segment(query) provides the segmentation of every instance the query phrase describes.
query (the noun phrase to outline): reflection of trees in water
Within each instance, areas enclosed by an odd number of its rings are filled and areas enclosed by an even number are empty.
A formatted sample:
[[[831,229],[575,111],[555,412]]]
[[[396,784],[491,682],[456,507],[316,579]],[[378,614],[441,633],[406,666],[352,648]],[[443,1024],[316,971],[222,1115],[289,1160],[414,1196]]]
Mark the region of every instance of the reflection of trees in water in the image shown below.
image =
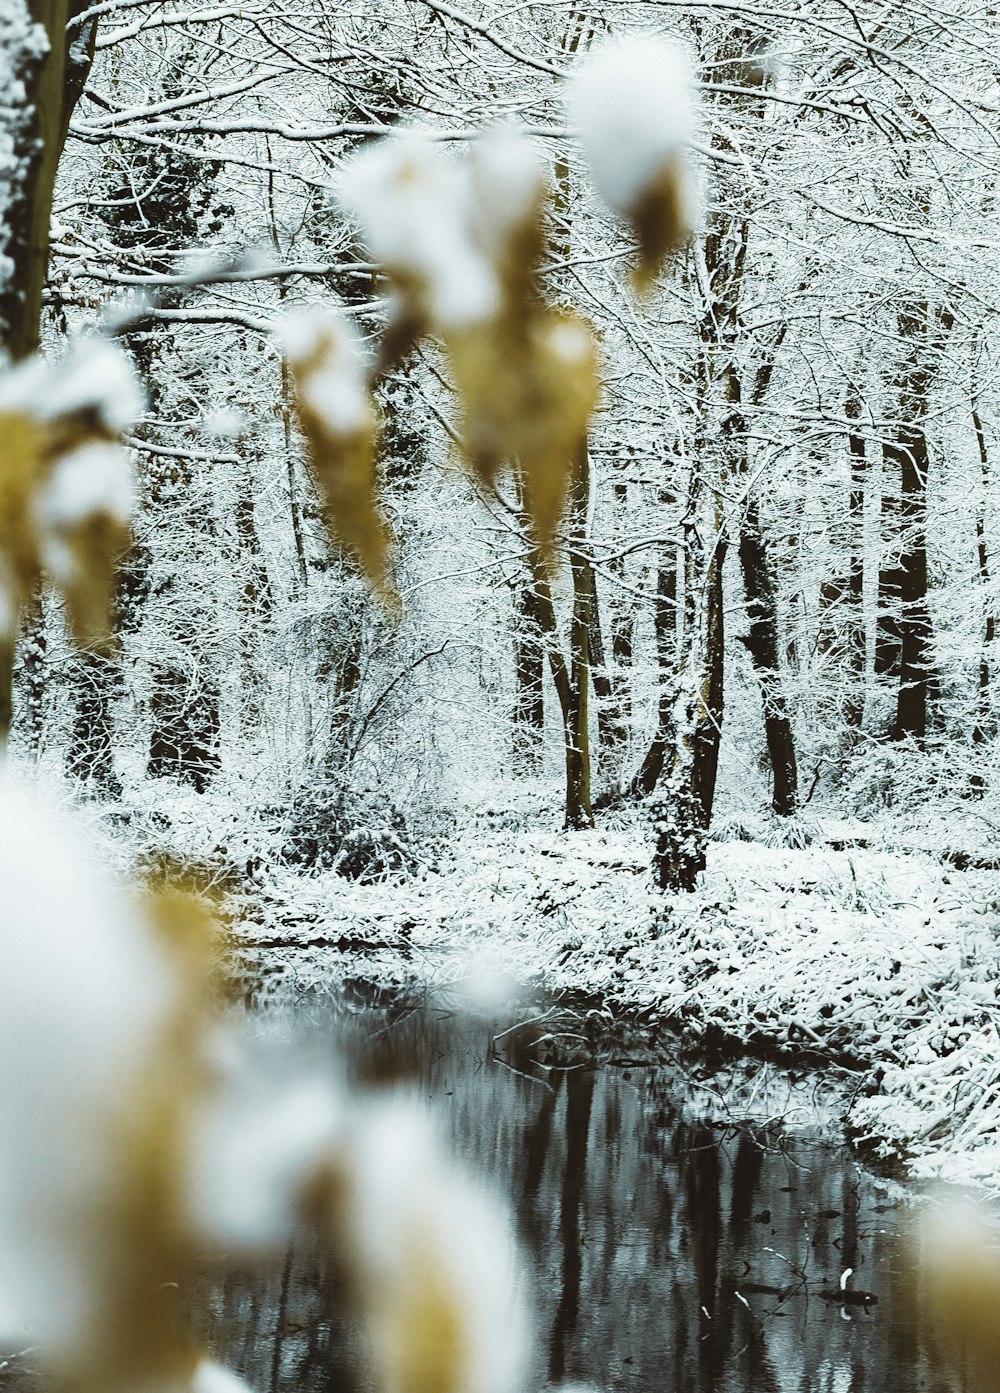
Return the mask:
[[[691,1393],[911,1393],[954,1389],[902,1289],[901,1239],[892,1232],[894,1215],[877,1211],[883,1187],[857,1170],[847,1152],[782,1138],[779,1132],[693,1121],[677,1077],[666,1070],[571,1070],[530,1078],[530,1050],[510,1056],[522,1074],[489,1061],[489,1033],[476,1031],[460,1048],[450,1048],[447,1029],[425,1016],[407,1026],[398,1051],[422,1094],[430,1096],[457,1145],[515,1201],[520,1239],[533,1258],[541,1360],[536,1382],[586,1379],[607,1390]],[[303,1241],[268,1278],[251,1288],[234,1275],[213,1285],[212,1341],[220,1356],[246,1372],[254,1387],[277,1393],[354,1393],[366,1385],[356,1374],[359,1349],[332,1314],[342,1307],[334,1278],[313,1246]],[[819,1293],[836,1291],[844,1268],[854,1267],[853,1285],[878,1292],[878,1306],[845,1310]]]
[[[361,1393],[363,1385],[356,1374],[363,1366],[356,1338],[338,1314],[344,1311],[342,1283],[318,1245],[305,1238],[289,1247],[282,1263],[266,1274],[255,1273],[252,1280],[236,1270],[209,1279],[207,1336],[219,1359],[244,1373],[257,1393]]]

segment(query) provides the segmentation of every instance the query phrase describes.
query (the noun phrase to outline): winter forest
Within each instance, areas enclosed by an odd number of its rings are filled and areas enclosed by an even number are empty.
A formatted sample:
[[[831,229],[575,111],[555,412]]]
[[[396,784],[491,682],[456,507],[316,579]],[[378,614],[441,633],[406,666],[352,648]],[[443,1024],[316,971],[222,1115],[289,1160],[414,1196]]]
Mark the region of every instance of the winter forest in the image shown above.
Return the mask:
[[[941,0],[571,0],[299,0],[0,0],[0,1391],[79,1393],[500,1393],[677,1390],[823,1393],[1000,1387],[1000,1002],[1000,220],[1000,11]]]

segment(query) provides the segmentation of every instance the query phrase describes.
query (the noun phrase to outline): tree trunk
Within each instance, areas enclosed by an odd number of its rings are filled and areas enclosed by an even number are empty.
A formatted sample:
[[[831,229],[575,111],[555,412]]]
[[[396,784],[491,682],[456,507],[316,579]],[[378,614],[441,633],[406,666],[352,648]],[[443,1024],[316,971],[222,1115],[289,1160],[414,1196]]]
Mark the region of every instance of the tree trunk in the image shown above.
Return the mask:
[[[688,892],[694,890],[699,872],[705,870],[708,832],[713,811],[718,767],[724,703],[724,620],[723,569],[726,548],[716,519],[713,550],[705,568],[705,582],[695,602],[686,640],[686,659],[680,677],[683,700],[676,705],[680,720],[674,725],[670,767],[664,785],[651,799],[651,815],[655,832],[654,878],[661,889]],[[689,571],[697,564],[700,546],[689,550]]]
[[[723,573],[726,545],[719,539],[709,568],[706,648],[706,671],[705,694],[700,702],[695,730],[695,755],[692,771],[692,785],[700,810],[702,827],[706,834],[711,824],[716,788],[724,708],[724,661],[725,655]]]
[[[539,598],[534,582],[530,578],[519,588],[516,597],[515,670],[515,694],[513,710],[513,759],[515,776],[536,776],[540,771],[542,763],[544,728],[544,677],[545,651],[543,645]]]
[[[114,724],[112,704],[119,680],[117,667],[107,653],[94,649],[83,649],[73,660],[73,676],[76,698],[70,743],[67,753],[67,772],[79,782],[85,791],[104,799],[113,799],[121,796],[122,788],[114,765]]]
[[[635,618],[633,606],[627,597],[620,599],[613,593],[611,619],[611,645],[612,659],[617,677],[616,703],[623,730],[623,741],[627,741],[632,712],[628,680],[626,675],[631,668],[633,659]],[[628,487],[626,483],[614,483],[613,490],[616,512],[623,518],[628,518]],[[617,556],[608,565],[616,583],[625,581],[625,557]]]
[[[204,793],[219,763],[218,736],[220,727],[218,690],[196,671],[185,672],[177,665],[161,667],[154,671],[154,687],[151,701],[152,723],[147,764],[147,776],[175,778],[190,785],[199,793]]]
[[[927,442],[922,429],[905,427],[900,430],[898,442],[888,446],[899,464],[901,480],[901,518],[904,548],[900,568],[900,638],[899,683],[896,718],[892,734],[895,740],[913,739],[921,743],[926,735],[932,633],[928,602],[927,554],[926,545],[927,509],[926,487],[928,464]]]
[[[898,678],[901,646],[900,618],[902,599],[902,574],[898,559],[900,523],[900,479],[899,460],[889,441],[882,441],[882,482],[880,506],[880,533],[883,556],[879,568],[874,659],[875,676]]]
[[[50,220],[55,179],[72,112],[83,91],[93,56],[97,25],[93,21],[81,28],[73,45],[67,36],[67,22],[86,8],[85,0],[26,0],[26,18],[43,29],[49,41],[44,49],[32,39],[23,44],[19,35],[7,35],[5,55],[24,87],[25,99],[2,134],[11,143],[10,167],[18,172],[0,222],[0,264],[8,268],[0,277],[0,344],[14,361],[32,354],[38,349],[42,299],[48,271]]]
[[[657,571],[657,589],[654,623],[658,676],[657,724],[653,739],[642,763],[628,790],[632,796],[651,795],[661,776],[667,752],[675,737],[673,709],[677,685],[677,659],[676,646],[677,624],[677,570],[674,557],[663,557]]]
[[[760,684],[765,734],[772,771],[772,808],[777,815],[788,816],[795,812],[797,804],[797,770],[794,740],[781,682],[775,583],[765,541],[761,529],[758,505],[751,491],[740,533],[739,550],[749,621],[749,633],[746,643]]]
[[[609,782],[613,781],[622,750],[627,738],[627,729],[621,708],[619,687],[607,662],[600,613],[596,576],[591,562],[588,557],[584,563],[590,595],[589,644],[591,675],[597,706],[598,746],[600,763],[604,767]]]
[[[46,677],[47,638],[41,585],[37,583],[23,617],[18,646],[20,659],[19,668],[20,701],[19,728],[24,747],[33,759],[37,759],[42,749],[44,732],[44,701]]]
[[[17,5],[0,38],[6,61],[24,89],[24,100],[0,117],[0,141],[7,149],[6,161],[13,174],[5,207],[0,212],[0,349],[14,362],[38,350],[43,293],[48,271],[51,211],[55,179],[72,112],[82,93],[93,58],[97,21],[84,25],[72,42],[67,36],[67,22],[87,8],[87,0],[26,0],[22,13]],[[17,616],[11,634],[3,638],[0,659],[0,747],[8,741],[14,711],[13,682]],[[43,47],[29,31],[26,22],[43,29],[49,43]]]
[[[849,608],[847,626],[846,653],[849,688],[844,715],[848,727],[857,729],[863,724],[865,704],[865,678],[867,649],[864,618],[864,522],[867,460],[865,438],[856,427],[848,433],[850,464],[850,488],[848,517],[850,532],[850,564],[846,596]],[[847,399],[845,409],[848,419],[856,422],[860,418],[861,402],[853,391]]]
[[[926,301],[905,306],[898,315],[899,339],[907,348],[898,379],[898,409],[895,436],[884,448],[884,459],[898,470],[900,494],[900,557],[898,571],[899,605],[899,687],[892,739],[922,742],[927,732],[929,699],[934,682],[932,655],[933,634],[928,598],[927,532],[927,483],[929,455],[925,426],[929,408],[929,391],[955,317],[949,307],[934,312]]]
[[[976,525],[978,569],[985,607],[985,622],[979,666],[976,719],[972,737],[974,745],[979,746],[985,743],[991,730],[992,720],[990,693],[990,661],[995,635],[995,622],[990,591],[990,568],[985,536],[985,502],[989,492],[989,462],[985,432],[980,414],[974,384],[973,393],[972,416],[979,449],[983,489],[983,501],[977,514]],[[985,780],[981,771],[975,770],[971,782],[973,792],[979,796],[985,791]]]
[[[566,763],[565,827],[570,830],[591,827],[594,822],[591,804],[591,767],[589,718],[591,617],[593,608],[593,571],[585,551],[590,483],[589,445],[584,441],[577,453],[570,492],[570,526],[569,547],[573,594],[573,603],[570,627],[570,659],[568,704],[564,711],[564,728]]]

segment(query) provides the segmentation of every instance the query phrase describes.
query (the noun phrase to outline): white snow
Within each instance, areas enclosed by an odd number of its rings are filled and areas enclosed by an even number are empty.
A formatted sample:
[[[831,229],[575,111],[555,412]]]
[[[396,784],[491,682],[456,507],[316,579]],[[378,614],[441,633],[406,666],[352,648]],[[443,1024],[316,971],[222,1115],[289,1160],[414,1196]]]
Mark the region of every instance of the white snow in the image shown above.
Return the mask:
[[[92,412],[105,431],[115,435],[132,425],[143,410],[143,396],[132,366],[124,353],[102,338],[78,338],[60,362],[50,362],[41,355],[35,355],[0,377],[0,410],[21,410],[44,422],[81,412]]]
[[[409,133],[363,152],[348,163],[339,179],[338,196],[342,207],[357,222],[368,249],[404,290],[418,288],[434,321],[442,327],[462,327],[487,319],[498,306],[499,288],[488,260],[475,243],[473,229],[475,212],[468,167],[432,141]]]
[[[685,150],[693,136],[695,123],[695,91],[691,65],[684,48],[671,40],[645,35],[609,43],[586,60],[571,86],[569,100],[570,118],[576,128],[595,183],[604,200],[616,211],[629,214],[646,187]]]
[[[584,362],[589,359],[593,352],[593,341],[583,324],[565,319],[561,319],[554,322],[548,332],[548,343],[557,356],[570,365]]]
[[[191,1386],[191,1393],[250,1393],[250,1386],[231,1370],[213,1361],[203,1360],[197,1365]]]
[[[474,211],[474,229],[477,242],[493,256],[503,251],[506,237],[515,229],[530,219],[538,208],[546,190],[546,172],[526,135],[517,127],[503,126],[487,130],[473,145],[470,156]]]
[[[47,419],[92,409],[109,432],[117,433],[131,426],[143,410],[143,395],[129,360],[119,349],[99,338],[88,338],[77,341],[55,369],[44,401],[40,404],[43,418]]]
[[[366,381],[366,365],[363,343],[354,326],[341,315],[327,309],[316,309],[289,314],[279,323],[278,336],[290,363],[297,374],[297,388],[303,401],[327,426],[331,434],[337,436],[372,429],[374,418]]]
[[[134,503],[134,481],[129,451],[113,444],[99,442],[82,446],[58,460],[37,501],[39,521],[44,528],[60,529],[77,526],[89,518],[103,514],[125,524],[131,519]]]
[[[513,983],[602,999],[613,1016],[640,1010],[647,1025],[678,1028],[691,1041],[719,1033],[741,1049],[765,1047],[798,1062],[804,1050],[836,1062],[850,1084],[848,1121],[855,1132],[883,1154],[904,1159],[916,1175],[995,1186],[1000,1166],[1000,1020],[994,922],[995,872],[959,871],[916,849],[829,847],[817,822],[815,844],[802,850],[740,839],[710,843],[708,870],[693,895],[663,898],[650,884],[648,827],[628,820],[622,829],[565,835],[518,824],[495,829],[474,822],[460,833],[439,873],[390,885],[353,885],[332,874],[305,878],[276,870],[268,881],[276,932],[287,934],[290,920],[307,936],[330,931],[331,906],[336,906],[337,932],[374,945],[363,961],[372,981],[405,989],[438,991],[448,1003],[468,1003],[470,967],[488,955],[489,977],[517,1000]],[[343,972],[357,973],[357,958],[341,966],[323,952],[270,952],[266,970],[292,990],[335,990]],[[846,832],[843,822],[829,822],[825,833],[835,841]],[[872,828],[853,822],[846,831],[877,839]],[[259,908],[247,928],[260,936]]]

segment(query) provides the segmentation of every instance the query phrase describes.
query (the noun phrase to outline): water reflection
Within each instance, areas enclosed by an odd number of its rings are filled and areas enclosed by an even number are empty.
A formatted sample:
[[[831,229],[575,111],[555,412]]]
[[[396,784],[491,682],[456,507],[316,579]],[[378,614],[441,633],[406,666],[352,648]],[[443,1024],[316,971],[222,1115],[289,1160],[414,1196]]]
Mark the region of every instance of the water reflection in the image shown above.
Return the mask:
[[[660,1066],[540,1069],[532,1036],[505,1035],[499,1058],[487,1027],[457,1030],[449,1019],[424,1011],[387,1028],[383,1017],[361,1023],[363,1073],[380,1078],[405,1073],[436,1110],[459,1150],[510,1197],[533,1273],[539,1334],[535,1387],[571,1380],[634,1393],[844,1393],[964,1389],[966,1385],[945,1366],[930,1326],[917,1318],[907,1283],[901,1210],[891,1188],[862,1171],[847,1151],[807,1138],[790,1139],[780,1128],[720,1119],[720,1105],[698,1109],[677,1069]],[[208,1266],[205,1278],[206,1335],[218,1358],[239,1370],[262,1393],[366,1393],[362,1355],[345,1312],[345,1293],[318,1246],[304,1234],[270,1273],[253,1277]]]
[[[792,1140],[779,1129],[700,1117],[675,1069],[663,1067],[539,1070],[531,1036],[505,1036],[497,1058],[491,1033],[421,1012],[385,1031],[380,1021],[365,1069],[376,1077],[406,1072],[439,1113],[459,1149],[511,1197],[524,1247],[532,1260],[540,1340],[538,1384],[586,1380],[609,1390],[768,1393],[885,1393],[959,1389],[964,1384],[946,1369],[930,1330],[918,1321],[908,1292],[898,1201],[888,1187],[859,1169],[848,1152],[810,1139]],[[284,1270],[255,1291],[232,1278],[219,1286],[211,1336],[221,1356],[273,1393],[363,1388],[349,1333],[328,1318],[330,1275],[305,1241],[290,1253]],[[839,1283],[847,1268],[854,1269],[843,1298]]]

